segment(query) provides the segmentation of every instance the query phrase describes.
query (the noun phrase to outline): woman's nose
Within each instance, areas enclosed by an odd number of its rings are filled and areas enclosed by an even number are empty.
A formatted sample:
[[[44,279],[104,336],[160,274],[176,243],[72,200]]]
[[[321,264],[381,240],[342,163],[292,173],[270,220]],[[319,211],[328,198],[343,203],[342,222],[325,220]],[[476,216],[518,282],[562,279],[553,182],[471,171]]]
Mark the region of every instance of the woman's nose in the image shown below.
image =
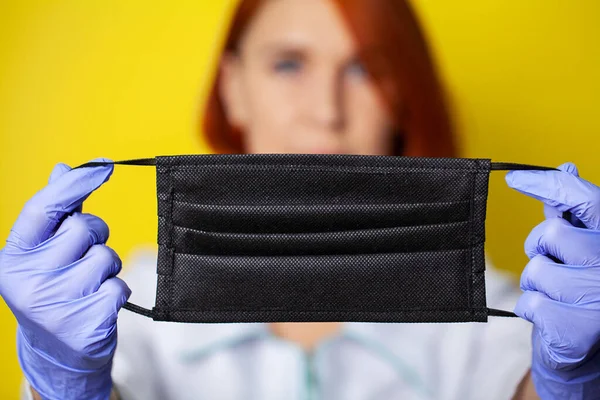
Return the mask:
[[[344,123],[343,96],[343,82],[341,77],[336,73],[328,73],[320,75],[310,86],[306,88],[308,92],[306,96],[306,105],[309,116],[313,123],[317,125],[322,129],[337,131],[341,129]]]

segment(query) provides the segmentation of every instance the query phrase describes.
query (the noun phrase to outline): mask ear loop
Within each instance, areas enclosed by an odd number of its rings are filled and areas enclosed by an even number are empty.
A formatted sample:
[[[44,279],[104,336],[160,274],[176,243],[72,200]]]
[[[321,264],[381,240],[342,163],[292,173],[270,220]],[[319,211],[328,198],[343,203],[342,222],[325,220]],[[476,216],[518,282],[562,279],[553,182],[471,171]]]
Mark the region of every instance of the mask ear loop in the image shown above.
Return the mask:
[[[123,306],[122,308],[130,311],[150,318],[155,319],[155,314],[154,310],[147,309],[145,308],[129,302],[126,302]]]
[[[493,170],[509,171],[512,170],[529,170],[552,171],[561,171],[556,168],[539,166],[526,164],[513,163],[497,162],[493,162],[490,169]],[[488,314],[494,316],[513,317],[517,317],[517,315],[511,312],[500,310],[492,309],[488,309]],[[564,211],[562,214],[562,218],[566,220],[573,225],[576,225],[578,222],[577,218],[574,217],[570,211]],[[555,259],[554,261],[562,264],[562,261]]]
[[[560,171],[559,169],[551,167],[547,167],[531,165],[527,164],[511,163],[499,162],[492,162],[490,170],[501,170],[505,171],[516,170],[529,170],[552,171]],[[562,218],[574,225],[582,223],[578,219],[574,217],[570,211],[564,211],[562,214]]]
[[[156,158],[143,158],[141,159],[134,159],[108,162],[96,161],[88,162],[80,165],[72,169],[102,166],[111,165],[120,165],[143,166],[156,166]],[[147,317],[154,319],[155,318],[155,314],[154,310],[147,309],[129,302],[126,302],[122,308]]]
[[[156,166],[156,158],[143,158],[141,159],[135,159],[116,161],[109,162],[95,161],[85,163],[78,166],[72,169],[77,169],[81,168],[111,165],[123,165],[146,166]]]

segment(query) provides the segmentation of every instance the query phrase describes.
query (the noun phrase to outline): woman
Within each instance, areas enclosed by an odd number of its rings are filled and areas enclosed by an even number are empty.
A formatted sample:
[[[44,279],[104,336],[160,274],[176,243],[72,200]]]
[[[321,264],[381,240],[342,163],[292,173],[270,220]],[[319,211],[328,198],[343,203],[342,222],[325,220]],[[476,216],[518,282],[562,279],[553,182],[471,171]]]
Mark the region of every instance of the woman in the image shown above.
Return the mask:
[[[115,315],[131,293],[125,284],[115,276],[121,268],[119,258],[104,245],[109,231],[103,222],[77,208],[89,193],[106,181],[112,170],[108,167],[86,172],[57,165],[49,184],[28,206],[13,229],[12,246],[53,241],[53,254],[69,254],[69,246],[56,241],[76,230],[86,243],[77,246],[75,264],[90,263],[102,271],[89,289],[82,282],[68,276],[71,267],[53,270],[52,275],[67,291],[74,287],[88,297],[98,296],[74,309],[73,301],[51,302],[56,318],[30,311],[42,309],[5,286],[1,291],[19,321],[19,358],[36,398],[39,393],[50,398],[106,398],[109,392],[123,399],[411,399],[483,399],[536,398],[528,373],[531,363],[530,327],[525,321],[494,319],[488,324],[377,324],[348,323],[199,324],[195,325],[157,323],[126,311],[119,314],[119,344],[113,359],[116,344]],[[240,4],[230,30],[204,120],[207,139],[219,153],[341,153],[428,156],[455,156],[451,126],[437,77],[420,30],[408,5],[402,0],[244,0]],[[143,253],[132,259],[125,278],[132,291],[131,302],[152,307],[155,291],[155,254]],[[56,213],[40,231],[30,232],[34,207],[47,192],[64,201],[69,214],[60,224]],[[488,304],[499,309],[512,309],[520,293],[497,273],[489,270],[487,286]],[[38,281],[37,274],[28,276],[34,298],[49,298],[50,277]],[[51,258],[29,255],[25,264],[39,266]],[[81,193],[63,198],[74,185]],[[85,182],[83,190],[73,182]]]

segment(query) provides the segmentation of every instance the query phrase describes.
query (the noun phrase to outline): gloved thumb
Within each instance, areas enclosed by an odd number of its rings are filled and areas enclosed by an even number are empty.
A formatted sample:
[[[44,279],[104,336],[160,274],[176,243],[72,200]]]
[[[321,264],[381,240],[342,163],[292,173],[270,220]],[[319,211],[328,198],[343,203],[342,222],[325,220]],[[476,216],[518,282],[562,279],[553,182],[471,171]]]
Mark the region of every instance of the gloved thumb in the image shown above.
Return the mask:
[[[72,170],[72,168],[67,165],[63,163],[60,163],[56,164],[51,173],[49,178],[48,183],[51,184],[55,182],[66,173]],[[82,212],[82,204],[81,204],[72,211],[76,212]]]
[[[505,176],[508,186],[524,194],[541,201],[546,205],[554,209],[546,208],[547,215],[557,215],[554,213],[569,211],[588,228],[596,230],[600,229],[600,188],[578,176],[577,169],[573,163],[562,164],[559,171],[511,171]]]
[[[56,164],[51,173],[48,182],[50,184],[54,182],[67,172],[71,170],[71,168],[67,165],[63,163],[59,163],[57,164]]]
[[[90,194],[108,180],[113,171],[113,164],[90,168],[84,168],[66,171],[64,166],[56,166],[50,178],[51,183],[37,193],[27,202],[12,228],[7,239],[7,245],[13,246],[20,249],[31,249],[44,241],[53,234],[64,215],[81,209],[81,205]],[[99,159],[94,161],[111,162],[106,159]]]
[[[548,205],[544,204],[544,214],[547,219],[561,217],[563,213],[555,207]],[[577,167],[572,163],[566,163],[559,166],[558,169],[562,171],[566,172],[579,178],[579,173]]]

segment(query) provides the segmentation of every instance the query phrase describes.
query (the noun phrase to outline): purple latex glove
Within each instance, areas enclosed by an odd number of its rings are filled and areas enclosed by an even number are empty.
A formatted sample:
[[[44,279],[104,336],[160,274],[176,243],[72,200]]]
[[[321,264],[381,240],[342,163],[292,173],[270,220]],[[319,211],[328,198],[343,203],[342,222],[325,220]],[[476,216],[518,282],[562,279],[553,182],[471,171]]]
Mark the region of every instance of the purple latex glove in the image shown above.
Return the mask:
[[[515,309],[516,314],[534,324],[532,339],[533,345],[532,378],[538,394],[543,399],[600,399],[600,282],[600,188],[578,177],[578,172],[574,164],[568,163],[558,168],[562,171],[514,171],[507,174],[506,180],[509,186],[544,203],[546,220],[534,228],[525,242],[525,251],[530,260],[521,276],[521,288],[524,292]],[[568,221],[560,217],[568,210],[576,219]]]
[[[14,225],[0,254],[0,293],[18,320],[17,341],[18,358],[26,378],[44,399],[108,399],[112,385],[110,373],[117,340],[116,322],[118,311],[129,297],[130,291],[124,282],[116,277],[121,268],[121,262],[116,253],[105,244],[109,234],[108,225],[97,216],[81,213],[82,202],[96,189],[109,179],[113,169],[112,165],[72,170],[64,164],[58,164],[53,171],[48,185],[31,198],[26,204]]]

